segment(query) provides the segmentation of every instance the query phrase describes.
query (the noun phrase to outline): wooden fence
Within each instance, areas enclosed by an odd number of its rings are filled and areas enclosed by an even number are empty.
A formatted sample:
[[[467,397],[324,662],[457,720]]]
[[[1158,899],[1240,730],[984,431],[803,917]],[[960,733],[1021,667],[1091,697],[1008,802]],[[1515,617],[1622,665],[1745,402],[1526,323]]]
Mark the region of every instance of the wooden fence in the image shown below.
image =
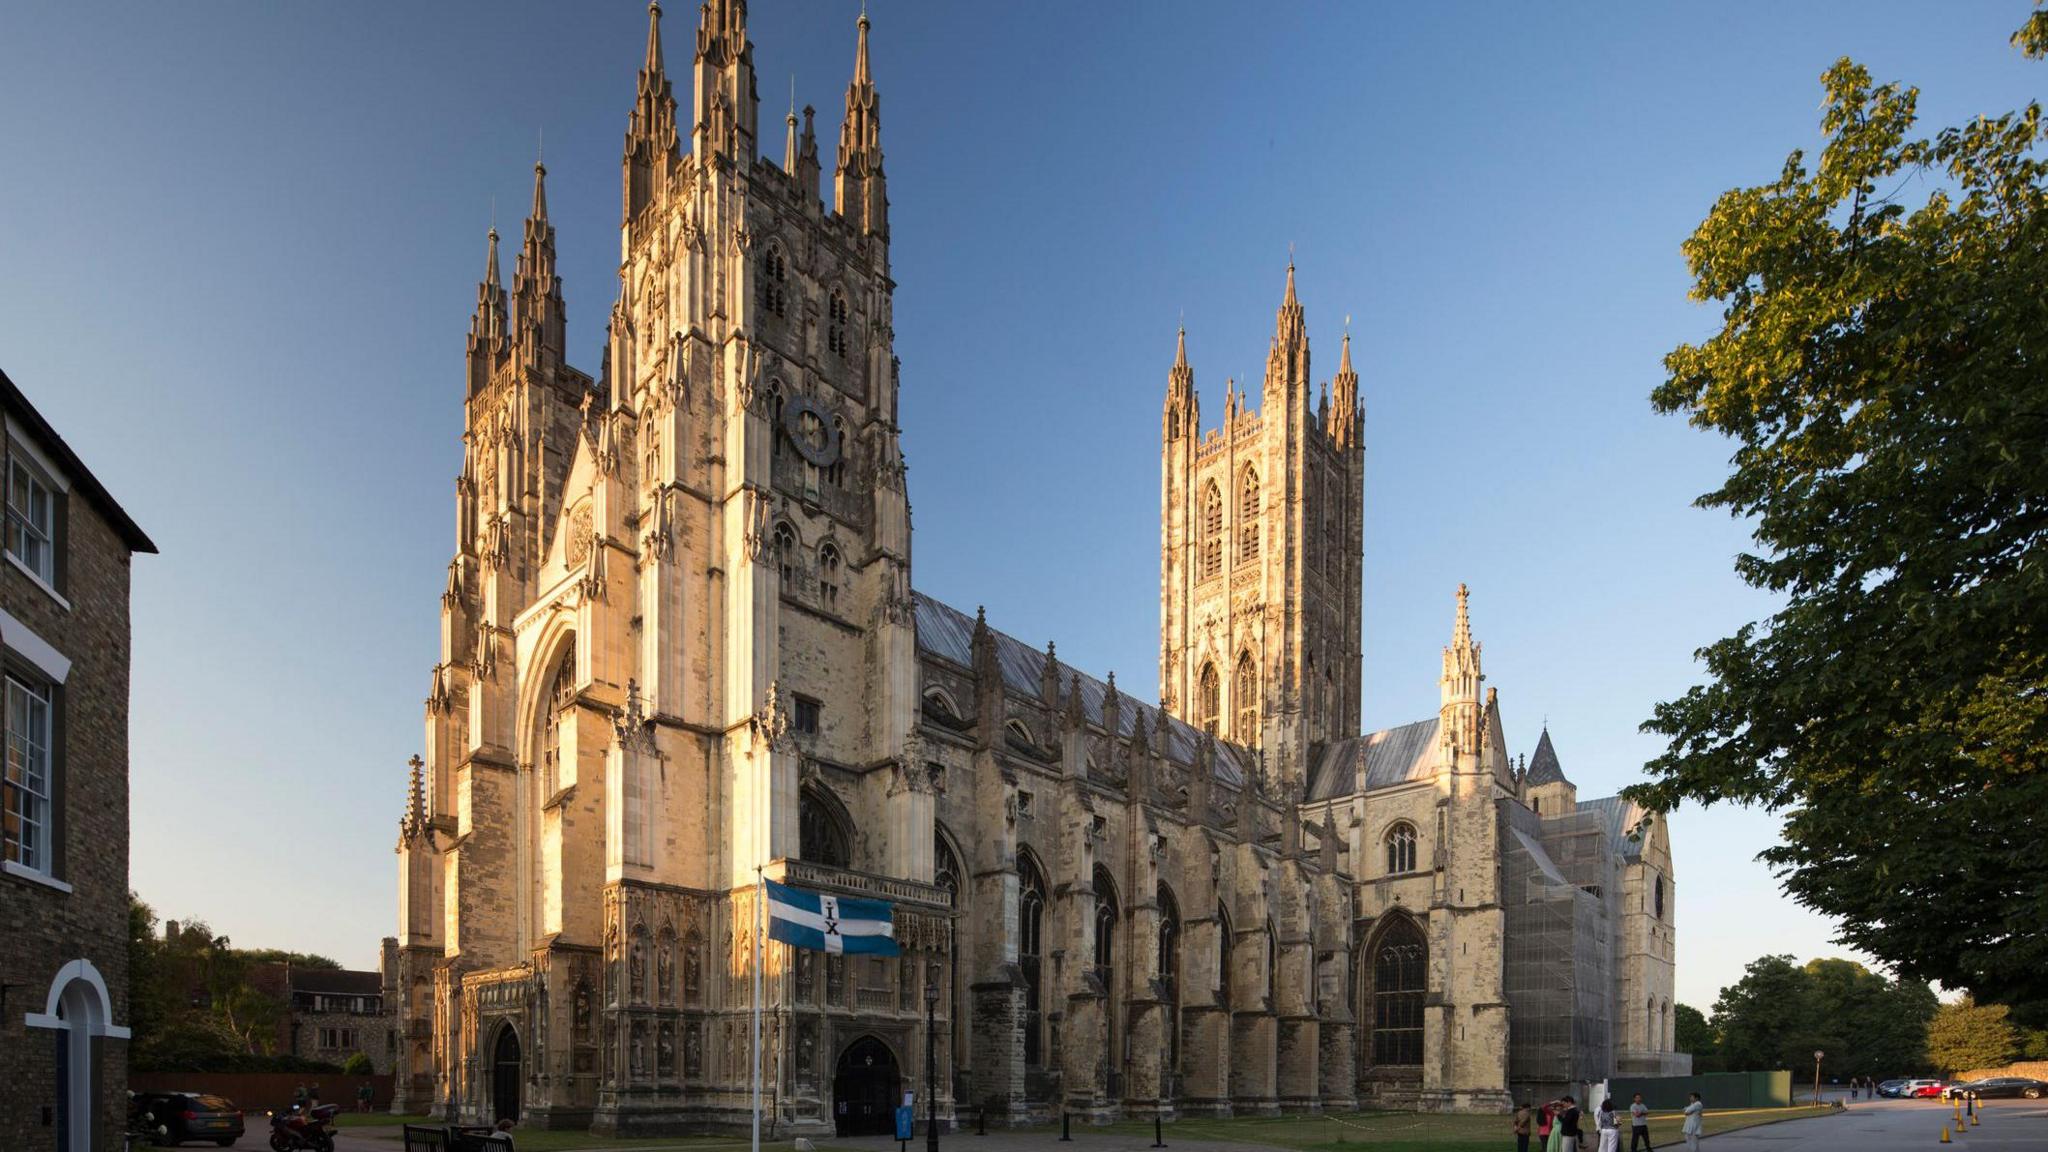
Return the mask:
[[[366,1083],[372,1088],[371,1109],[380,1112],[389,1110],[393,1088],[393,1076],[385,1073],[363,1076],[269,1072],[203,1073],[162,1072],[136,1072],[129,1074],[130,1091],[177,1091],[210,1093],[227,1098],[245,1112],[260,1116],[264,1111],[290,1108],[299,1087],[318,1088],[321,1103],[339,1104],[344,1111],[354,1111],[358,1106],[358,1091]]]

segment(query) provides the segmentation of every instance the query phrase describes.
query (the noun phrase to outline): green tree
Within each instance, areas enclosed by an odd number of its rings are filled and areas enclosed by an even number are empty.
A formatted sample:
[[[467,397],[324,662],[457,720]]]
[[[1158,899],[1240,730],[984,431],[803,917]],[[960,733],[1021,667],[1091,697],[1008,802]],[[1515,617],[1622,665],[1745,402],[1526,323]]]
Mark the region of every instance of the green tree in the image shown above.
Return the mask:
[[[1696,300],[1723,305],[1720,331],[1670,353],[1653,405],[1736,441],[1730,477],[1698,503],[1751,519],[1757,548],[1736,561],[1740,578],[1783,599],[1778,613],[1700,651],[1708,682],[1657,708],[1644,728],[1669,740],[1631,796],[1663,811],[1685,801],[1757,804],[1785,815],[1782,842],[1763,853],[1797,902],[1842,920],[1842,940],[1884,960],[1902,977],[1974,990],[1980,997],[2048,1008],[2048,693],[2048,293],[2048,168],[2035,156],[2042,125],[2040,106],[1916,136],[1916,89],[1874,84],[1866,69],[1844,58],[1825,73],[1824,145],[1814,165],[1795,151],[1773,182],[1726,192],[1684,246]],[[2013,39],[2030,57],[2048,52],[2048,16],[2038,12]]]
[[[1721,1071],[1718,1035],[1705,1014],[1692,1006],[1681,1003],[1674,1007],[1674,1045],[1677,1051],[1693,1055],[1693,1070],[1697,1073]]]
[[[1713,1022],[1720,1036],[1720,1054],[1725,1068],[1732,1071],[1764,1070],[1800,1066],[1791,1056],[1812,1050],[1813,1033],[1810,977],[1787,955],[1768,955],[1749,963],[1742,979],[1722,990],[1715,1004]]]
[[[1928,1028],[1928,1052],[1933,1065],[1949,1075],[1975,1069],[2000,1067],[2013,1060],[2018,1052],[2017,1036],[2009,1018],[2009,1007],[2002,1004],[1979,1005],[1967,995],[1954,1002],[1940,1004]]]
[[[365,1053],[358,1051],[350,1054],[341,1066],[343,1074],[362,1076],[370,1075],[375,1071],[371,1060]]]

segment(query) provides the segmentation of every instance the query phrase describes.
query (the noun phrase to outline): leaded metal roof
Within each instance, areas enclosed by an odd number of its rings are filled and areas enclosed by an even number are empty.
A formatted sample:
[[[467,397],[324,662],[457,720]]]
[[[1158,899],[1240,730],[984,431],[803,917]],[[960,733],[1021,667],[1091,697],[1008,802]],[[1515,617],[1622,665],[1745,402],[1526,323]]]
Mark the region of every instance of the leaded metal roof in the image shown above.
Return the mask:
[[[1529,786],[1556,783],[1570,783],[1562,771],[1560,762],[1546,728],[1542,732],[1528,767],[1526,782]]]
[[[1608,840],[1616,855],[1629,860],[1640,860],[1643,840],[1635,832],[1649,814],[1648,810],[1636,802],[1617,795],[1589,800],[1580,800],[1578,808],[1579,813],[1596,813],[1605,820]]]
[[[1325,748],[1311,769],[1307,800],[1327,800],[1361,791],[1371,791],[1435,778],[1441,721],[1431,718],[1335,742]]]
[[[937,657],[971,669],[975,618],[925,594],[913,591],[915,627],[920,654]],[[1007,692],[1033,699],[1039,699],[1047,653],[993,627],[989,628],[997,666]],[[1077,679],[1084,720],[1101,728],[1108,684],[1055,659],[1055,667],[1062,693],[1072,690]],[[1186,766],[1193,763],[1202,736],[1198,730],[1169,714],[1165,757]],[[1129,739],[1139,723],[1147,724],[1149,740],[1158,706],[1127,694],[1120,686],[1119,735]],[[1244,785],[1246,752],[1220,741],[1215,744],[1214,777],[1236,788]]]

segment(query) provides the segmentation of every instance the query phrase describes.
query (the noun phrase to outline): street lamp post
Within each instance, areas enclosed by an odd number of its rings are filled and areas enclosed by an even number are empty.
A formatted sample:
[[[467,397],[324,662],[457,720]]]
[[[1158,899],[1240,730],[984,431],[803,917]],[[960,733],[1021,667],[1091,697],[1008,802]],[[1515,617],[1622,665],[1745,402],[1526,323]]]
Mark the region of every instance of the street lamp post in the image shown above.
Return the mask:
[[[1821,1090],[1820,1085],[1821,1063],[1825,1052],[1817,1049],[1814,1053],[1815,1064],[1814,1087],[1814,1103],[1817,1105],[1821,1103]]]
[[[927,1009],[927,1085],[926,1096],[927,1118],[927,1152],[938,1152],[939,1140],[936,1113],[936,1064],[935,1011],[939,996],[935,970],[929,973],[925,991],[925,1001]]]

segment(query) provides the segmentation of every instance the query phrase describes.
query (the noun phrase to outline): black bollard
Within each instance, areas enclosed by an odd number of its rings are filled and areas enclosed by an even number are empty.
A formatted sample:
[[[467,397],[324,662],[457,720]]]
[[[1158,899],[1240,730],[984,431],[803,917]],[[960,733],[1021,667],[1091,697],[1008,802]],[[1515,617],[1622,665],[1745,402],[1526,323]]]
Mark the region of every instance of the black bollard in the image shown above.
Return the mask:
[[[1163,1121],[1160,1113],[1155,1112],[1155,1140],[1152,1148],[1163,1148],[1167,1146],[1163,1140]]]
[[[975,1133],[979,1136],[986,1134],[986,1104],[978,1112],[977,1132]]]
[[[1070,1114],[1063,1111],[1062,1116],[1062,1124],[1060,1141],[1065,1142],[1071,1142],[1070,1127]]]

